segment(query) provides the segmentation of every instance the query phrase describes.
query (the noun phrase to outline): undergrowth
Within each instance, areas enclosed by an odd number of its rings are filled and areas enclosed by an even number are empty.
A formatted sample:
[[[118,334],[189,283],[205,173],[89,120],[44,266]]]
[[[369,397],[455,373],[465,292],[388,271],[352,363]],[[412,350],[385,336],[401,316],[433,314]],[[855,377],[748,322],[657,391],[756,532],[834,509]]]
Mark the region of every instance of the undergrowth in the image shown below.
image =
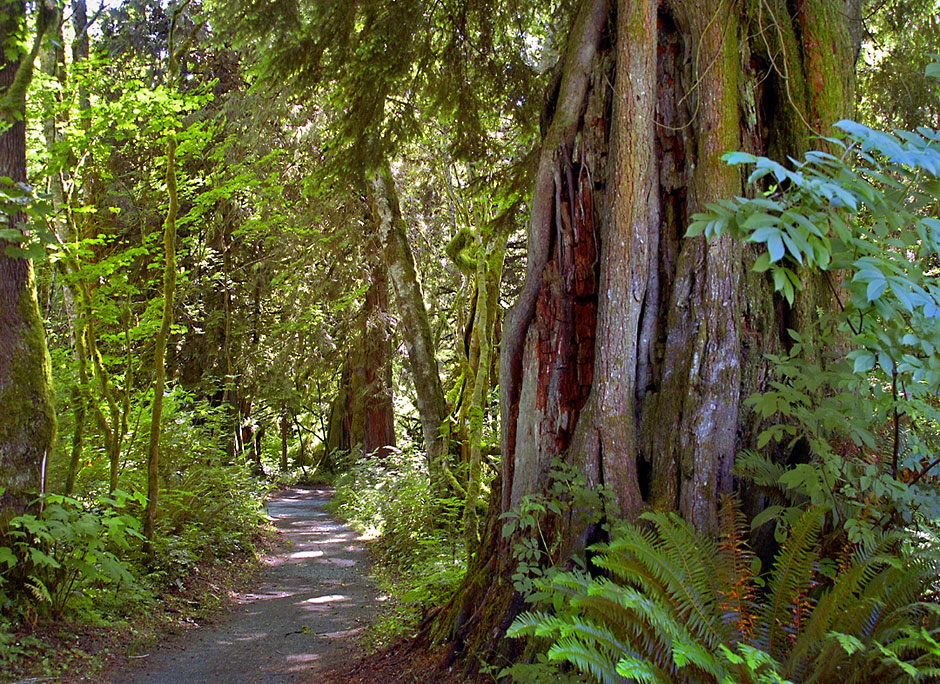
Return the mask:
[[[26,676],[55,677],[75,669],[95,669],[98,659],[108,660],[182,621],[197,619],[201,611],[217,607],[234,578],[257,563],[258,534],[266,520],[261,503],[270,485],[252,476],[247,465],[230,463],[218,444],[220,417],[208,410],[197,411],[184,395],[170,395],[164,436],[159,513],[152,554],[145,554],[140,520],[145,502],[145,472],[133,464],[142,463],[143,440],[130,441],[118,488],[110,494],[100,471],[90,467],[82,473],[80,492],[71,497],[49,494],[37,496],[24,513],[12,517],[0,531],[0,680]],[[111,652],[89,655],[101,642],[117,641]],[[71,642],[71,632],[91,635],[75,646]]]
[[[346,520],[365,537],[371,539],[370,548],[374,557],[373,576],[386,596],[385,609],[372,626],[366,640],[373,648],[381,647],[417,624],[427,609],[445,602],[457,587],[467,567],[459,524],[463,501],[455,498],[442,498],[433,492],[423,454],[395,451],[384,462],[371,457],[353,458],[336,479],[334,496],[328,506],[331,511]]]

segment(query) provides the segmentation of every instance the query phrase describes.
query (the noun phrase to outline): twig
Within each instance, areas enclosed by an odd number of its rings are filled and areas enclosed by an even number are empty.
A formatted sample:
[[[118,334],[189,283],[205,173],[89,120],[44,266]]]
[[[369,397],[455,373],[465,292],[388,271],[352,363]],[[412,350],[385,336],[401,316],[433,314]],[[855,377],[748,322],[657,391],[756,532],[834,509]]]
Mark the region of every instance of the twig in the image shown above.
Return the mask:
[[[892,370],[892,388],[893,410],[893,442],[892,465],[892,477],[897,478],[898,472],[900,445],[899,413],[898,408],[898,392],[897,390],[898,376],[896,365]]]
[[[936,466],[940,464],[940,457],[939,457],[929,464],[912,480],[907,484],[911,485],[915,484],[928,474],[928,472]]]

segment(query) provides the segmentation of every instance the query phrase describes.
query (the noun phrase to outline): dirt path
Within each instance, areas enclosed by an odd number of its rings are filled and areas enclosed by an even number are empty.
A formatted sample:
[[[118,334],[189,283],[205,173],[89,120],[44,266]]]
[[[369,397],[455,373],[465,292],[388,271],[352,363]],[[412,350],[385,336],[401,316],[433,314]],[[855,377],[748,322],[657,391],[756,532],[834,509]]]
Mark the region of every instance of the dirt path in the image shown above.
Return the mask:
[[[321,510],[331,494],[329,490],[292,488],[272,497],[266,508],[287,541],[287,547],[269,561],[261,576],[261,584],[254,592],[237,596],[238,607],[211,626],[196,630],[158,647],[139,661],[137,668],[112,678],[113,684],[216,684],[317,682],[316,674],[353,658],[355,636],[376,612],[377,590],[362,576],[368,559],[356,533]]]

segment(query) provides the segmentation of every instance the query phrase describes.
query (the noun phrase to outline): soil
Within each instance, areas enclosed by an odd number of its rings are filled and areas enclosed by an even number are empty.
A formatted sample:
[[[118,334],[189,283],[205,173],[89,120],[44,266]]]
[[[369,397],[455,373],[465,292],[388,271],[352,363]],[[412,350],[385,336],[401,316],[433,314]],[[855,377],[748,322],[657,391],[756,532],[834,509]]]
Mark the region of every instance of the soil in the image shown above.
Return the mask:
[[[377,613],[381,597],[365,575],[369,562],[364,543],[354,531],[328,515],[323,509],[332,492],[325,488],[297,488],[286,489],[268,500],[267,510],[285,541],[278,553],[265,559],[265,566],[254,589],[236,596],[234,608],[212,625],[192,630],[168,642],[154,645],[152,651],[138,654],[129,669],[111,673],[107,680],[119,684],[229,684],[340,681],[327,674],[356,659],[357,635]]]

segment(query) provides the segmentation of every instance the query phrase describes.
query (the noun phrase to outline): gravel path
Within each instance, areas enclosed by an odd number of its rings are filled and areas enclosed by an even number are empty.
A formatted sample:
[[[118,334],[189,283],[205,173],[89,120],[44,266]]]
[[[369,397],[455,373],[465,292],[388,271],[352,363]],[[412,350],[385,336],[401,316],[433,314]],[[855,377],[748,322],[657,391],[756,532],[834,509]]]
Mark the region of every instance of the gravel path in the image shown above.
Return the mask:
[[[237,596],[237,607],[213,625],[183,635],[138,660],[137,668],[111,680],[116,684],[217,684],[317,682],[316,672],[339,665],[353,656],[356,635],[376,612],[377,591],[361,574],[368,563],[366,552],[356,533],[321,510],[331,494],[330,490],[293,488],[273,496],[266,508],[287,541],[286,548],[268,561],[255,591]]]

